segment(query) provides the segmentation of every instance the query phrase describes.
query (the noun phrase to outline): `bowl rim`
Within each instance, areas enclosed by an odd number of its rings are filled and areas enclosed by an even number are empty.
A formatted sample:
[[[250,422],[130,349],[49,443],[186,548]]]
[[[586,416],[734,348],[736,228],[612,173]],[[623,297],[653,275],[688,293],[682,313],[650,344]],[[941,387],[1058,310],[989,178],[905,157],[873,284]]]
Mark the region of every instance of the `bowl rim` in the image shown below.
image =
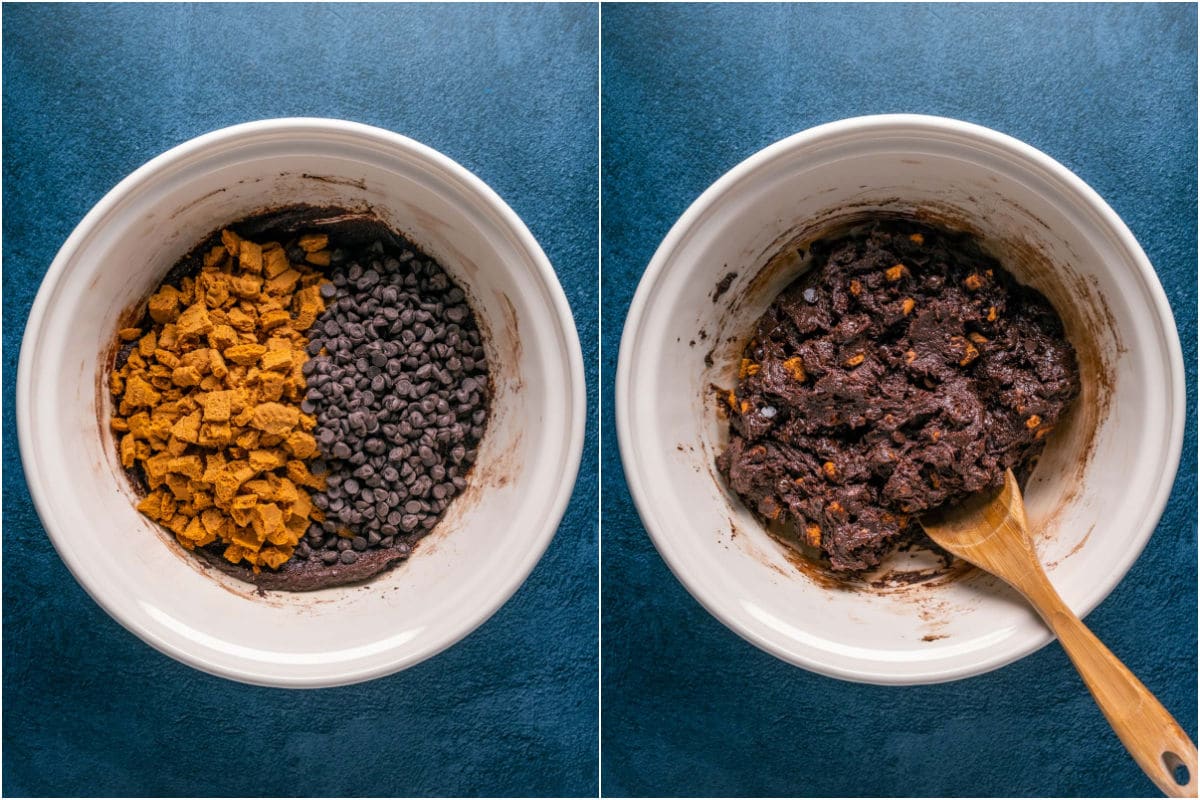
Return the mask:
[[[1186,413],[1186,379],[1177,325],[1161,282],[1136,238],[1116,212],[1080,177],[1047,154],[1011,136],[980,125],[946,117],[920,114],[883,114],[852,117],[821,124],[786,137],[754,153],[721,175],[686,209],[658,246],[641,278],[627,314],[620,343],[614,393],[618,444],[626,482],[644,527],[663,561],[696,601],[724,625],[750,643],[784,661],[833,678],[882,685],[910,685],[946,682],[979,675],[1020,660],[1054,639],[1047,629],[1021,647],[967,664],[896,676],[884,667],[858,670],[828,663],[742,626],[722,593],[689,574],[664,524],[660,526],[649,489],[641,471],[630,420],[633,413],[632,372],[640,332],[657,286],[681,242],[704,216],[744,179],[793,152],[837,140],[901,134],[953,136],[976,145],[986,145],[1045,173],[1098,219],[1131,258],[1157,318],[1159,336],[1167,350],[1169,386],[1163,387],[1173,406],[1161,480],[1135,537],[1126,566],[1096,583],[1076,610],[1082,619],[1110,594],[1137,560],[1161,518],[1174,485],[1181,457]]]
[[[443,153],[402,134],[374,126],[342,119],[311,117],[284,117],[245,122],[217,129],[186,140],[147,161],[116,184],[84,216],[59,249],[44,276],[25,324],[18,360],[15,396],[18,445],[26,483],[41,524],[68,570],[85,591],[114,621],[160,652],[204,672],[245,683],[286,688],[317,688],[344,685],[386,676],[430,658],[466,637],[495,614],[527,579],[554,537],[572,497],[582,458],[586,426],[586,387],[582,352],[571,308],[551,263],[530,230],[512,208],[482,179]],[[180,165],[212,152],[266,134],[319,138],[338,136],[366,145],[400,151],[461,186],[466,194],[492,214],[533,265],[535,278],[549,300],[552,317],[564,344],[568,379],[563,388],[569,399],[568,434],[563,443],[563,463],[567,466],[556,488],[545,494],[544,525],[529,531],[530,546],[523,560],[474,612],[411,653],[385,650],[369,664],[348,671],[336,669],[327,674],[292,676],[202,657],[159,636],[153,627],[132,618],[105,595],[105,587],[88,571],[70,545],[70,537],[61,533],[54,511],[54,493],[42,482],[40,459],[30,427],[31,392],[36,369],[32,360],[48,316],[49,303],[81,247],[122,200]]]

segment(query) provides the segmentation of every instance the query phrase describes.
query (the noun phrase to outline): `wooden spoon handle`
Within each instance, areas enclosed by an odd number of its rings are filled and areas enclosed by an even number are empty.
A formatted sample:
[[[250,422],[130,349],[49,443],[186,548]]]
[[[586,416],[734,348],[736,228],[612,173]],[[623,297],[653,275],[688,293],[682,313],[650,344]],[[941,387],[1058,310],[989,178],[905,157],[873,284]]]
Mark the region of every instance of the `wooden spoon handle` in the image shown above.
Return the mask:
[[[1197,748],[1177,722],[1156,698],[1063,602],[1044,576],[1038,588],[1023,587],[1029,599],[1054,632],[1092,694],[1097,704],[1128,751],[1150,779],[1169,797],[1197,797]],[[1176,777],[1186,777],[1181,784]]]

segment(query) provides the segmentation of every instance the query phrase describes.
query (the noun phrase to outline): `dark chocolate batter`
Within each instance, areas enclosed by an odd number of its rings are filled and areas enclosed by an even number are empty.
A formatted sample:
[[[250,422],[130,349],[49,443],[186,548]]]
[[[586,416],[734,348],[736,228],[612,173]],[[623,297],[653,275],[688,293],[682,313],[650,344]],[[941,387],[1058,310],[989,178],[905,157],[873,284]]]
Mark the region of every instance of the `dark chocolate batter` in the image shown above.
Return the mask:
[[[1044,446],[1045,438],[1080,390],[1075,353],[1053,308],[1042,294],[1019,284],[970,238],[913,224],[889,222],[811,246],[812,269],[780,294],[760,320],[743,356],[737,388],[725,398],[730,408],[730,443],[716,464],[731,486],[758,515],[793,529],[799,539],[821,550],[834,570],[853,571],[874,567],[904,533],[917,529],[915,516],[1001,483],[1005,469],[1028,470]]]

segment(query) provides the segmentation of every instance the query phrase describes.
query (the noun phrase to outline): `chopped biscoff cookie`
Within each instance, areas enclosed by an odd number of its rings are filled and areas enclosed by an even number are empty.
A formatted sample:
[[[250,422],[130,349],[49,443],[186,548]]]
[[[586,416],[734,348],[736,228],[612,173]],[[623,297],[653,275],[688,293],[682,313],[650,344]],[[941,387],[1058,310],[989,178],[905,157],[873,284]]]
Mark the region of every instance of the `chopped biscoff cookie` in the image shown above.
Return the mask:
[[[274,569],[286,562],[312,522],[325,519],[306,489],[324,489],[324,479],[309,472],[303,461],[316,456],[315,417],[300,411],[307,384],[301,368],[308,359],[306,331],[325,308],[321,273],[302,263],[293,263],[279,242],[256,243],[225,230],[219,243],[206,252],[199,273],[163,286],[149,298],[143,326],[122,328],[117,336],[131,348],[124,363],[113,371],[109,383],[115,405],[110,427],[119,434],[119,454],[124,468],[141,467],[148,492],[136,508],[171,531],[186,550],[223,541],[227,561]]]

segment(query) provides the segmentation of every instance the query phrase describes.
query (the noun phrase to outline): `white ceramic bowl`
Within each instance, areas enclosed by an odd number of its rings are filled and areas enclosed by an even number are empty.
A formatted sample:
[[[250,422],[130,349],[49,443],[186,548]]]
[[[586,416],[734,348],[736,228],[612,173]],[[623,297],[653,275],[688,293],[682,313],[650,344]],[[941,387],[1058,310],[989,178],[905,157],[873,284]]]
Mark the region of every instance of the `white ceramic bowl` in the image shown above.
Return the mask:
[[[525,225],[489,187],[461,166],[426,146],[385,130],[337,120],[278,119],[233,126],[189,141],[148,162],[110,191],[74,230],[49,269],[32,309],[20,354],[17,394],[19,440],[27,480],[41,519],[61,557],[87,592],[121,624],[161,651],[207,672],[255,684],[295,687],[327,686],[365,680],[408,667],[450,646],[491,616],[520,586],[550,542],[570,497],[581,456],[585,417],[585,389],[581,352],[569,307],[551,266]],[[106,422],[112,405],[102,383],[102,355],[114,337],[119,314],[151,292],[170,266],[207,233],[258,210],[299,202],[370,209],[439,261],[468,294],[482,328],[496,390],[490,420],[468,488],[408,561],[364,586],[258,597],[253,587],[205,567],[134,510],[135,494],[121,471]]]
[[[788,662],[841,679],[892,684],[939,682],[979,674],[1031,653],[1052,638],[1028,606],[993,577],[957,569],[939,573],[920,559],[898,554],[874,575],[881,585],[840,585],[811,568],[771,537],[725,486],[712,463],[728,438],[711,385],[728,388],[735,384],[737,360],[756,320],[777,293],[807,267],[796,252],[808,240],[881,212],[971,230],[1019,279],[1045,292],[1058,309],[1080,354],[1083,393],[1069,421],[1054,432],[1027,489],[1028,511],[1049,576],[1073,610],[1085,615],[1107,595],[1137,558],[1162,513],[1180,457],[1184,420],[1184,370],[1174,319],[1154,271],[1129,230],[1097,194],[1062,165],[1017,140],[982,127],[937,117],[889,115],[844,120],[802,132],[760,151],[721,177],[680,218],[652,258],[631,306],[621,341],[615,406],[623,465],[642,520],[669,567],[703,606],[745,639]],[[717,283],[730,272],[737,273],[725,293],[714,301]],[[935,578],[907,586],[905,579],[932,574]]]

